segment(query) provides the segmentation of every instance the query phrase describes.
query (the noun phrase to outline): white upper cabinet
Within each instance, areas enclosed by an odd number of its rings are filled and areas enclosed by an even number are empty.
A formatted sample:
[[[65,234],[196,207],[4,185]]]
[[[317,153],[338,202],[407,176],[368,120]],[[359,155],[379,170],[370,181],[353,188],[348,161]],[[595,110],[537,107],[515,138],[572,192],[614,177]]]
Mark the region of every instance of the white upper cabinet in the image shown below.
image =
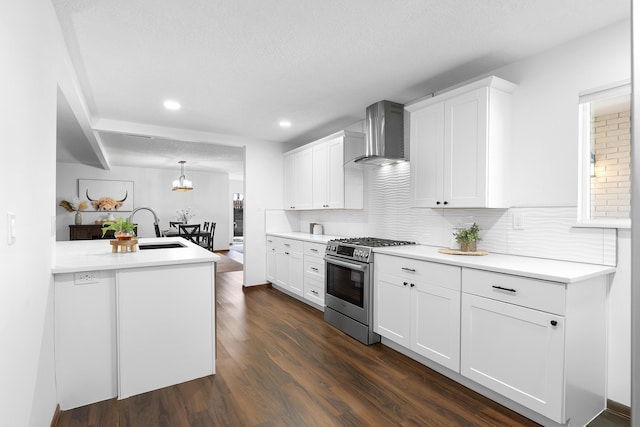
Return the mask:
[[[284,160],[285,169],[284,178],[285,209],[363,209],[363,171],[361,166],[344,166],[345,158],[344,153],[346,144],[364,144],[364,134],[346,131],[342,131],[286,153]],[[305,157],[295,162],[299,155]]]
[[[411,205],[417,207],[448,208],[509,208],[507,180],[507,160],[510,126],[511,94],[516,85],[496,77],[490,77],[431,98],[407,106],[410,117],[411,177]]]
[[[312,151],[310,147],[305,149],[287,153],[284,156],[284,203],[285,209],[311,209],[312,205],[312,193],[311,189],[312,183]]]

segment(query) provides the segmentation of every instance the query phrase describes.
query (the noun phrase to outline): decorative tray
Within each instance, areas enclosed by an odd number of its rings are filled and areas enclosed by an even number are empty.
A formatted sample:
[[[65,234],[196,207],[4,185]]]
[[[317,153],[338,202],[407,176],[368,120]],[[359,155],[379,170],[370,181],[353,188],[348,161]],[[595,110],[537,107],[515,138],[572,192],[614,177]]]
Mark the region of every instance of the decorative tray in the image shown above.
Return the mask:
[[[445,254],[458,255],[477,256],[481,256],[486,255],[489,253],[487,251],[483,250],[469,251],[465,252],[458,250],[446,248],[440,248],[438,252]]]

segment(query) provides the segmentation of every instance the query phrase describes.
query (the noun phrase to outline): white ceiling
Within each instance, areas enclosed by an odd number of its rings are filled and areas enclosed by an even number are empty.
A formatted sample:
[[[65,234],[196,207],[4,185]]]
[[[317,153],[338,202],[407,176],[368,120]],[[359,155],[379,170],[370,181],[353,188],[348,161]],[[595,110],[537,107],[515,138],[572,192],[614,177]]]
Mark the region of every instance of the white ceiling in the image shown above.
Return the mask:
[[[219,134],[219,143],[240,138],[297,144],[325,136],[363,119],[366,106],[383,99],[404,103],[516,61],[630,17],[630,0],[283,0],[111,0],[107,1],[53,0],[93,121],[118,121]],[[187,168],[221,170],[242,167],[242,149],[156,138],[129,137],[113,129],[99,132],[107,161],[114,166],[177,167],[177,160],[187,160]],[[61,135],[58,160],[98,164],[98,158],[72,129],[73,120],[62,118],[65,106],[61,106]],[[175,113],[165,110],[161,104],[167,97],[179,101],[183,108]],[[288,119],[294,124],[286,130],[277,126],[280,119]],[[130,152],[148,154],[131,156]]]

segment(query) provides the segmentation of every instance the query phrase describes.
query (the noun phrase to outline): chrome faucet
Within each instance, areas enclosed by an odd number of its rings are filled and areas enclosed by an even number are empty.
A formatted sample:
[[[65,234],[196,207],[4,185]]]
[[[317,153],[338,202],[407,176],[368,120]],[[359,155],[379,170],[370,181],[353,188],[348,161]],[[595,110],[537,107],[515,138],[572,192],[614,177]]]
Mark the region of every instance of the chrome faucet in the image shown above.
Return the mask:
[[[134,209],[133,209],[128,219],[132,222],[132,217],[133,219],[134,214],[140,210],[147,210],[153,214],[154,218],[154,226],[156,237],[162,237],[159,226],[159,219],[155,211],[150,208],[146,207],[139,207]]]

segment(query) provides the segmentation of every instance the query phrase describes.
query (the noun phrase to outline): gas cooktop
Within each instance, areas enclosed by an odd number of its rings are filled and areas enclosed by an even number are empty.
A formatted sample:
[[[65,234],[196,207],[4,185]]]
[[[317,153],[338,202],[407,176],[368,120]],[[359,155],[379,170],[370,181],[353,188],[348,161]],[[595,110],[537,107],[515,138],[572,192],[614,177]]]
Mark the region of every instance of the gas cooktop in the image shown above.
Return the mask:
[[[416,242],[407,241],[384,239],[368,237],[357,237],[355,238],[350,238],[330,240],[327,244],[325,253],[330,257],[339,257],[345,259],[353,260],[366,263],[373,263],[373,248],[395,246],[414,245]]]
[[[335,239],[330,241],[335,243],[352,245],[356,246],[375,247],[397,246],[410,245],[414,245],[416,242],[408,241],[396,240],[376,238],[370,237],[355,237],[353,238]]]

